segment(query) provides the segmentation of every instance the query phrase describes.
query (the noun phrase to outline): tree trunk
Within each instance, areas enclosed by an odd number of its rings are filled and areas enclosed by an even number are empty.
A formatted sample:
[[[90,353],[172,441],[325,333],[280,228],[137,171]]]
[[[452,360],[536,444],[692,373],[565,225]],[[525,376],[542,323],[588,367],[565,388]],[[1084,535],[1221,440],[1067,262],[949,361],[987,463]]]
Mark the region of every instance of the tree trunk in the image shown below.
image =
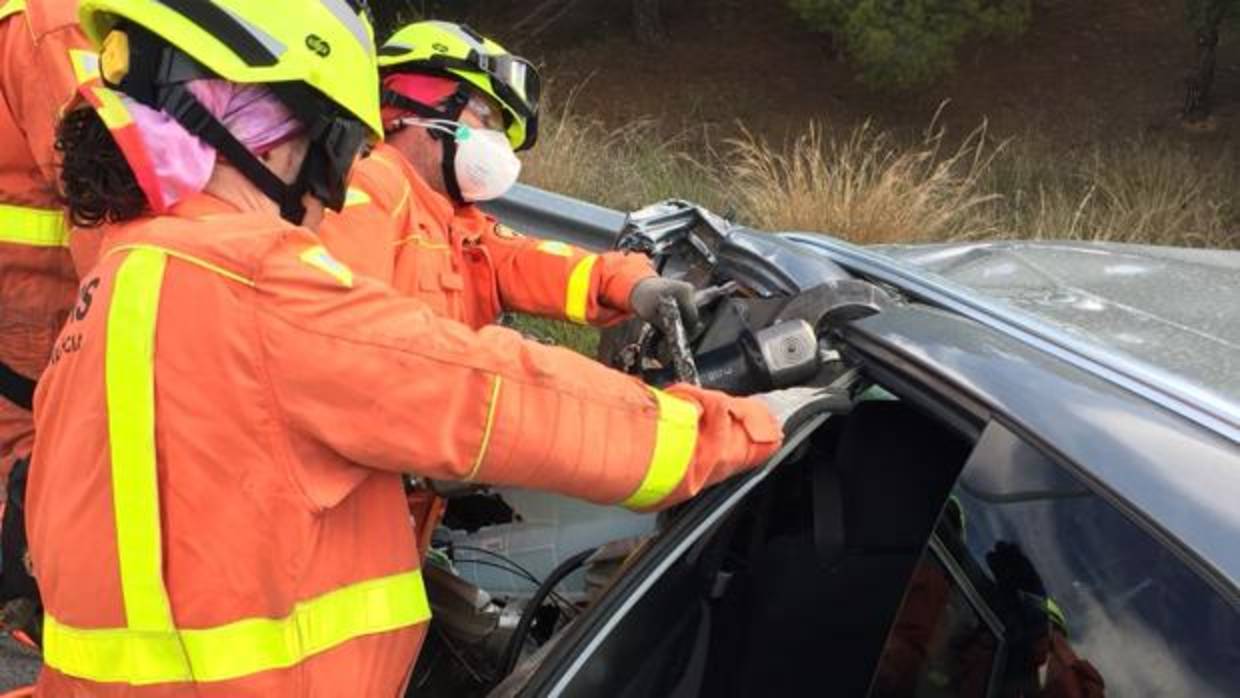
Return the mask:
[[[667,37],[662,17],[661,6],[661,0],[633,0],[633,23],[635,36],[639,44],[650,45],[662,43]]]
[[[1196,41],[1197,57],[1195,69],[1186,81],[1187,86],[1184,106],[1181,116],[1186,123],[1199,123],[1205,121],[1210,116],[1210,92],[1213,84],[1216,64],[1216,51],[1219,39],[1219,27],[1226,13],[1226,2],[1212,2],[1203,22],[1196,30]]]

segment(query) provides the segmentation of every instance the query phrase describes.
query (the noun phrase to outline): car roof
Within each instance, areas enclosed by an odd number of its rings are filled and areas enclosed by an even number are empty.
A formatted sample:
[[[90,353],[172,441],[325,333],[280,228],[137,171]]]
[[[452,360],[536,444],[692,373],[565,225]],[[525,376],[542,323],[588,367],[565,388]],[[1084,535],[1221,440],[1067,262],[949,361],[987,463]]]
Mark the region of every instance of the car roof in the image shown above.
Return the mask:
[[[1214,385],[1204,385],[1198,374],[1190,374],[1174,361],[1153,362],[1125,351],[1084,328],[1077,328],[1063,320],[1046,317],[1007,300],[997,292],[990,294],[901,258],[892,248],[862,248],[834,238],[813,234],[791,233],[779,235],[777,244],[793,244],[808,252],[823,255],[864,278],[897,288],[911,299],[952,311],[1024,342],[1126,389],[1134,399],[1144,399],[1212,430],[1234,443],[1240,443],[1240,396]],[[1217,311],[1228,319],[1235,311],[1219,305]],[[1234,365],[1235,355],[1216,358]],[[923,252],[932,256],[937,246],[926,246]],[[938,245],[937,251],[942,252],[947,248]],[[1225,289],[1227,280],[1218,284]],[[1230,327],[1218,333],[1233,331]]]
[[[1000,242],[877,247],[871,248],[998,300],[1078,336],[1182,378],[1240,405],[1240,251],[1189,249],[1111,243],[1010,241]]]

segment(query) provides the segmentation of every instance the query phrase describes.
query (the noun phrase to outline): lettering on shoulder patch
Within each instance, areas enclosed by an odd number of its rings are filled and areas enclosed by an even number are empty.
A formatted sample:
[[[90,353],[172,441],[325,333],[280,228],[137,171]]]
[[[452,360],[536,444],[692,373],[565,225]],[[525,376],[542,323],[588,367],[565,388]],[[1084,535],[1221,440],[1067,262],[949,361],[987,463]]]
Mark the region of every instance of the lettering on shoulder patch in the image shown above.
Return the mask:
[[[370,203],[372,199],[368,193],[362,189],[355,186],[352,186],[347,189],[344,205],[345,208],[358,205],[362,205]]]
[[[570,257],[572,254],[572,248],[568,245],[559,241],[543,241],[537,247],[538,250],[547,254],[563,257]]]
[[[331,255],[326,248],[320,245],[316,245],[305,250],[300,256],[300,260],[307,265],[324,272],[336,279],[341,285],[352,288],[353,282],[353,275],[351,269]]]
[[[100,71],[100,56],[92,51],[77,49],[70,49],[68,53],[71,65],[78,85],[85,85],[101,78]]]
[[[493,232],[495,236],[504,239],[516,239],[524,237],[519,233],[506,225],[497,222],[494,227]]]

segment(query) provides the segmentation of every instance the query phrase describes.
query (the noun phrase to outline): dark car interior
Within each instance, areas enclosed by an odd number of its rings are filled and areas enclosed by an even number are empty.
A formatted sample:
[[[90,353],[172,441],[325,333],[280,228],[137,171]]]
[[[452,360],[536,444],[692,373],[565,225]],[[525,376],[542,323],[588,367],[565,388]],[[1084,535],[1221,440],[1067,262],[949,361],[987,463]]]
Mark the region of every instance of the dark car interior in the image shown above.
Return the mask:
[[[686,556],[634,607],[567,687],[566,695],[652,696],[865,695],[905,589],[972,445],[970,441],[907,402],[879,400],[861,402],[849,415],[831,418],[805,446],[757,489]]]

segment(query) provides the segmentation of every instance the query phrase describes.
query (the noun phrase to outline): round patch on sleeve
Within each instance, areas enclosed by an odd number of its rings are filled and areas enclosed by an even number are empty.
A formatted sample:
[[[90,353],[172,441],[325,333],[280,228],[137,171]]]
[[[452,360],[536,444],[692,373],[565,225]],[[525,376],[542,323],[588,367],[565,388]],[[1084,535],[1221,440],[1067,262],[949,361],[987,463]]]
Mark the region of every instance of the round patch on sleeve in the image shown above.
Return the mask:
[[[518,239],[524,237],[524,236],[506,225],[497,222],[494,227],[493,232],[495,236],[504,239]]]

